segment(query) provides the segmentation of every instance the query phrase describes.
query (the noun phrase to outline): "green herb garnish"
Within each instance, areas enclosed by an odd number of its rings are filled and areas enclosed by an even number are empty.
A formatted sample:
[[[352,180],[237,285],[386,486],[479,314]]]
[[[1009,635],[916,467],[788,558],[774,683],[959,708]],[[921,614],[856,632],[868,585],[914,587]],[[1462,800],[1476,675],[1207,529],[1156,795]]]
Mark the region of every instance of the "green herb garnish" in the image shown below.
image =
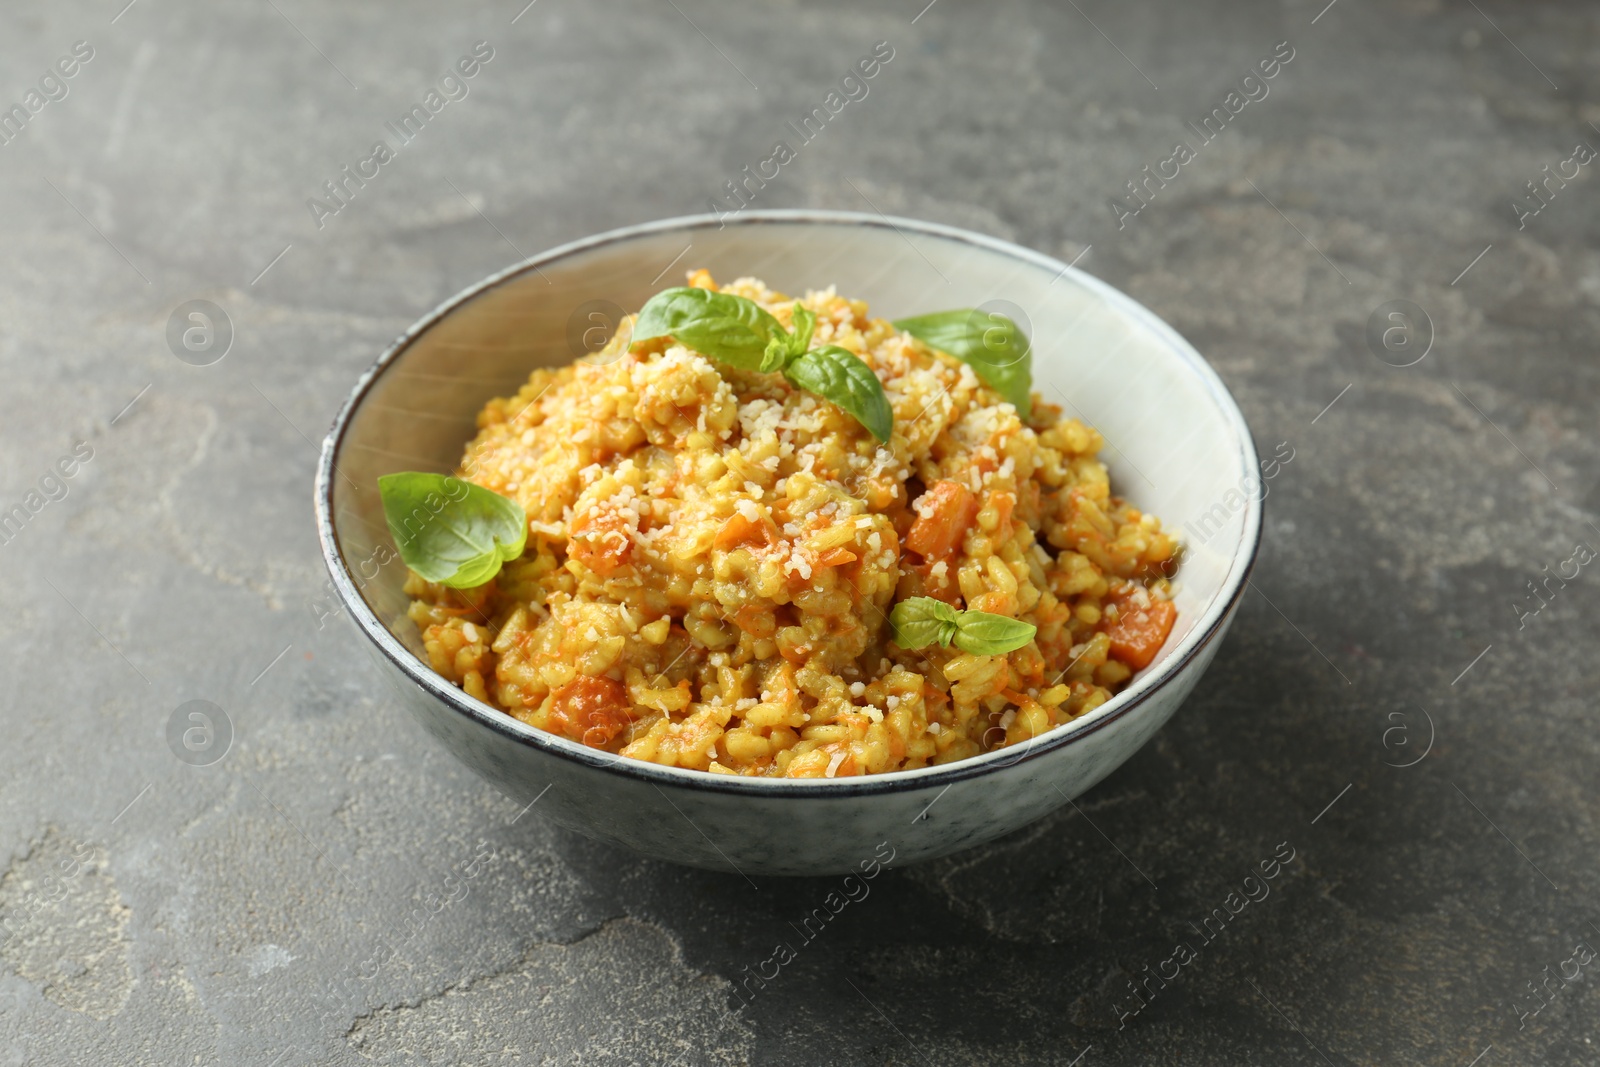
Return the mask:
[[[668,335],[703,354],[744,370],[767,372],[779,369],[789,353],[789,335],[775,318],[753,301],[736,296],[693,287],[676,287],[657,293],[642,307],[632,333],[632,344]]]
[[[405,564],[424,579],[462,590],[485,584],[499,572],[503,564],[522,555],[528,528],[524,509],[514,501],[476,485],[451,476],[418,472],[402,472],[379,477],[378,483],[387,523]]]
[[[976,655],[1000,655],[1019,649],[1032,640],[1038,629],[1032,624],[993,613],[957,609],[933,597],[912,597],[897,603],[892,610],[890,617],[894,643],[905,649],[914,650],[934,644],[947,647],[953,643],[959,650]]]
[[[978,309],[959,309],[897,320],[891,324],[929,345],[971,366],[978,377],[1014,406],[1024,419],[1031,414],[1031,344],[1027,336],[1012,319],[1002,314]]]
[[[881,441],[887,442],[892,432],[893,413],[877,375],[855,354],[831,344],[810,350],[816,315],[796,302],[793,313],[794,331],[790,332],[759,305],[743,297],[698,288],[683,287],[664,290],[651,298],[641,309],[632,334],[632,345],[668,335],[706,356],[747,371],[780,372],[795,387],[822,397],[844,410]]]
[[[857,356],[842,347],[826,345],[796,356],[783,369],[784,376],[794,386],[828,399],[853,417],[881,441],[888,441],[892,431],[893,413],[876,374]]]

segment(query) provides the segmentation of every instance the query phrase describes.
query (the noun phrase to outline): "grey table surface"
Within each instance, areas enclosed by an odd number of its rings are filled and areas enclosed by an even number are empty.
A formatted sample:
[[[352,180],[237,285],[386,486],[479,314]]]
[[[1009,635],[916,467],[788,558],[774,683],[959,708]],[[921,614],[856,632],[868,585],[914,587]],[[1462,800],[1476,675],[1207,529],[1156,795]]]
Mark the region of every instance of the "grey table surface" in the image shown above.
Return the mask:
[[[1594,430],[1600,283],[1593,149],[1600,141],[1600,8],[1494,0],[798,4],[503,2],[316,5],[305,0],[11,4],[0,15],[0,103],[23,105],[26,124],[0,148],[0,509],[24,508],[0,544],[0,662],[6,680],[0,770],[0,1064],[619,1063],[634,1064],[1571,1064],[1600,1062],[1595,718],[1600,451]],[[1150,745],[1078,803],[993,846],[883,876],[741,1012],[732,986],[834,888],[833,880],[744,880],[641,860],[541,823],[474,777],[394,709],[348,620],[318,616],[323,574],[309,511],[316,443],[358,374],[397,333],[442,299],[524,255],[618,225],[701,211],[882,40],[895,57],[760,196],[756,206],[874,210],[972,227],[1072,260],[1154,308],[1206,353],[1241,403],[1263,452],[1293,449],[1270,487],[1263,554],[1231,635],[1190,702]],[[494,54],[467,87],[335,214],[307,206],[481,40]],[[1128,991],[1283,842],[1296,853],[1283,878],[1145,1002]],[[233,733],[226,757],[206,767],[176,759],[168,726],[191,699],[220,706]],[[168,320],[191,299],[220,305],[234,333],[225,357],[173,354]],[[1182,139],[1196,155],[1135,214],[1125,184],[1169,159]],[[1240,81],[1283,42],[1294,56],[1265,87]],[[1190,128],[1216,106],[1239,112],[1208,142]]]

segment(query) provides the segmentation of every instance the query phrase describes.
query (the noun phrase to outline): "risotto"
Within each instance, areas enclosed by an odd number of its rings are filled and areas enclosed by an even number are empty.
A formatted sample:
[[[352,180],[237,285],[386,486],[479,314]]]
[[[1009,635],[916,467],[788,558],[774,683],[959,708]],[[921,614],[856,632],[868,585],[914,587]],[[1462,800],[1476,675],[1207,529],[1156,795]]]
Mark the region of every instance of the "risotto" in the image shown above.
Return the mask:
[[[558,370],[536,370],[516,395],[489,401],[461,461],[460,477],[519,503],[528,518],[525,548],[485,585],[457,590],[410,573],[406,591],[432,667],[467,693],[536,728],[639,760],[723,774],[831,778],[944,764],[1026,741],[1102,705],[1155,656],[1174,625],[1170,585],[1180,547],[1158,522],[1112,493],[1097,432],[1035,396],[1026,418],[959,360],[934,349],[830,288],[797,301],[815,315],[814,339],[856,355],[877,377],[893,414],[893,433],[883,442],[839,407],[775,374],[729,367],[665,336],[632,344],[629,319],[603,351]],[[1024,621],[1037,627],[1031,641],[1005,654],[981,655],[935,644],[910,650],[894,643],[889,617],[896,604],[914,596]],[[797,302],[748,277],[721,287],[699,270],[689,286],[746,297],[790,329]]]

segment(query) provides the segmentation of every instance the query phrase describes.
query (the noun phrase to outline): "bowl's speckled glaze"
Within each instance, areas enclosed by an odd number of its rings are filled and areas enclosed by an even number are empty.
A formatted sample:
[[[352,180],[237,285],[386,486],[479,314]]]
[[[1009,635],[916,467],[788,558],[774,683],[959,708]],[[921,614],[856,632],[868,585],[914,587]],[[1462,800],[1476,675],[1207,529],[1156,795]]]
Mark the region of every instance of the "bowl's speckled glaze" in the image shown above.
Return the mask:
[[[776,211],[673,219],[596,236],[535,257],[464,292],[409,329],[359,381],[324,442],[316,487],[318,533],[334,585],[403,706],[462,760],[541,817],[656,858],[740,873],[810,875],[858,869],[887,842],[898,866],[980,844],[1024,826],[1094,786],[1144,744],[1172,715],[1208,667],[1246,584],[1260,537],[1257,459],[1248,428],[1223,384],[1193,348],[1148,310],[1101,282],[1046,256],[994,239],[939,225],[853,213]],[[665,284],[669,268],[705,267],[721,280],[752,274],[791,294],[832,284],[886,318],[1004,300],[1024,311],[1035,344],[1035,391],[1102,431],[1114,489],[1179,532],[1187,547],[1177,578],[1178,625],[1157,659],[1108,704],[1027,744],[946,766],[837,780],[737,779],[623,759],[526,726],[464,694],[430,670],[405,611],[404,569],[389,543],[375,479],[394,470],[452,470],[485,400],[514,392],[533,368],[572,360],[574,324],[614,320],[614,309],[634,309]]]

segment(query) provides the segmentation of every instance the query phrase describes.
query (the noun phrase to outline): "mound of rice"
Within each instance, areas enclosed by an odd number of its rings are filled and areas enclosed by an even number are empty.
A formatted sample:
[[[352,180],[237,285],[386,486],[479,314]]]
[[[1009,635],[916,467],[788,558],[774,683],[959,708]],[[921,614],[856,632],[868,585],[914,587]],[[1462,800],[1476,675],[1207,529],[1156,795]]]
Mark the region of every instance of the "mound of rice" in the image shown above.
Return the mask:
[[[855,352],[877,373],[895,413],[894,434],[885,446],[839,408],[772,375],[738,371],[663,338],[628,352],[629,322],[599,354],[558,370],[536,370],[517,395],[488,402],[462,460],[460,476],[518,501],[530,517],[526,552],[483,587],[459,592],[409,575],[410,609],[434,669],[470,694],[530,725],[632,758],[725,774],[831,778],[943,764],[1025,741],[1105,703],[1154,652],[1173,625],[1169,582],[1179,545],[1157,522],[1112,494],[1097,432],[1037,399],[1027,421],[961,363],[924,345],[830,288],[802,298],[817,317],[815,340]],[[888,614],[896,601],[917,595],[1035,623],[1036,640],[1004,656],[980,656],[935,646],[911,652],[891,644]],[[788,328],[793,300],[745,277],[722,289],[758,302]],[[688,284],[720,288],[701,270]]]

